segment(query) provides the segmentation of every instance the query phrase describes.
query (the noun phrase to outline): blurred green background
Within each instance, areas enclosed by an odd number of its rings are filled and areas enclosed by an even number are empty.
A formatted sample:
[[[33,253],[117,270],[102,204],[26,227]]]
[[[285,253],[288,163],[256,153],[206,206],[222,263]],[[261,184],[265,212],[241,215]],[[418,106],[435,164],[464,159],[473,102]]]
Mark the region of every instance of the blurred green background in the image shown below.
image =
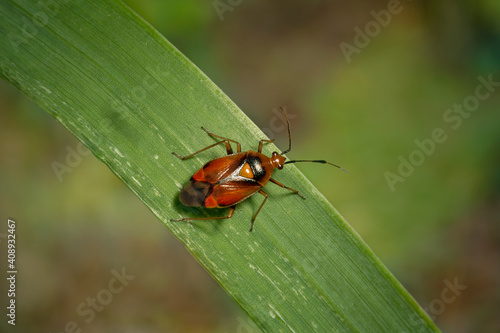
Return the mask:
[[[286,133],[273,109],[285,105],[291,120],[294,147],[289,158],[322,158],[341,165],[350,171],[350,176],[319,164],[299,166],[445,332],[500,332],[500,87],[494,86],[472,111],[460,117],[460,127],[444,119],[454,104],[469,106],[480,84],[479,76],[500,83],[500,4],[496,1],[311,1],[236,1],[126,0],[127,4],[155,27],[196,64],[284,149],[287,144]],[[259,332],[252,322],[143,205],[101,162],[91,155],[69,156],[80,148],[78,142],[59,123],[4,81],[0,81],[0,174],[1,248],[5,247],[6,218],[17,220],[18,266],[18,322],[28,332],[63,332],[68,321],[74,321],[85,332]],[[99,294],[122,267],[134,278],[88,323],[76,312],[80,304]],[[446,141],[434,144],[433,152],[425,155],[414,141],[429,143],[436,128],[444,130]],[[392,185],[387,181],[388,173],[404,172],[400,159],[414,162],[413,170]],[[53,163],[72,164],[71,171],[56,176]],[[348,43],[352,53],[347,56],[342,50]]]

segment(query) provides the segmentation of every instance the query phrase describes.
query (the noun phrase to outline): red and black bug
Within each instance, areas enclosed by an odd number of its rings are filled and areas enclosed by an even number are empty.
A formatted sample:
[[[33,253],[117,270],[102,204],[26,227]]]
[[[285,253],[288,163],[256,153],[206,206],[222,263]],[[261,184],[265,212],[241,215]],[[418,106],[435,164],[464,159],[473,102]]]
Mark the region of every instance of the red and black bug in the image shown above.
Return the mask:
[[[224,142],[228,156],[217,158],[207,163],[192,176],[189,183],[182,188],[179,198],[182,204],[193,207],[218,208],[229,208],[228,216],[173,219],[170,221],[211,220],[231,218],[236,205],[258,192],[264,196],[263,201],[252,218],[250,231],[252,231],[256,217],[266,201],[268,196],[262,189],[269,181],[283,188],[290,190],[305,199],[299,192],[271,178],[275,168],[281,170],[285,164],[300,162],[310,162],[328,164],[346,171],[339,166],[323,160],[295,160],[287,161],[283,155],[291,151],[291,139],[289,122],[285,112],[282,107],[287,123],[289,144],[289,148],[281,153],[275,152],[269,157],[262,154],[263,143],[271,143],[275,140],[260,139],[257,153],[253,151],[241,152],[241,145],[236,141],[214,134],[202,127],[208,135],[222,140],[191,154],[183,157],[175,152],[171,153],[184,160]],[[238,151],[234,155],[230,142],[235,143]]]

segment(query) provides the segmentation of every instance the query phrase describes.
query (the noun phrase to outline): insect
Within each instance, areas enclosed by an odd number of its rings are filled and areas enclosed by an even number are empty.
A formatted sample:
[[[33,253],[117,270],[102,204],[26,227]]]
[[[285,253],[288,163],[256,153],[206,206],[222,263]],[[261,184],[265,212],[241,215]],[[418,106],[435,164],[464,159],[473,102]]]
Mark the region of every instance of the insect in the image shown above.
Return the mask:
[[[224,144],[227,152],[227,156],[217,158],[208,162],[195,173],[181,191],[179,197],[180,202],[186,206],[212,208],[229,208],[227,216],[172,219],[172,221],[212,220],[227,219],[232,217],[237,204],[245,200],[256,193],[260,193],[264,199],[251,220],[250,233],[253,229],[255,220],[267,199],[268,195],[262,189],[269,181],[283,188],[291,191],[304,199],[306,198],[297,191],[271,178],[275,168],[281,170],[287,163],[308,162],[328,164],[348,172],[339,166],[323,160],[293,160],[287,161],[283,155],[291,151],[291,142],[290,125],[285,110],[281,108],[287,123],[289,147],[281,153],[273,152],[270,158],[262,153],[263,144],[275,142],[273,140],[263,139],[259,141],[257,152],[250,150],[242,153],[240,142],[214,134],[203,127],[201,128],[210,136],[221,140],[194,153],[184,156],[171,152],[183,161],[213,147]],[[236,144],[237,152],[233,153],[230,143]]]

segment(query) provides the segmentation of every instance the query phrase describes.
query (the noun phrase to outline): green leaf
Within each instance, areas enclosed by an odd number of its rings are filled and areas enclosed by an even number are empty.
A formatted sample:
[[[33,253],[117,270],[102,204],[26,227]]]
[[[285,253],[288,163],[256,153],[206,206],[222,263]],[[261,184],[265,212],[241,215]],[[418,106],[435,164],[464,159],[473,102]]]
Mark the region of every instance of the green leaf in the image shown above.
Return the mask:
[[[51,114],[76,136],[124,182],[143,201],[264,331],[326,332],[339,331],[388,332],[432,332],[438,330],[423,311],[373,254],[346,222],[295,166],[291,165],[273,175],[277,180],[304,193],[306,200],[272,184],[264,188],[270,197],[257,219],[254,232],[249,233],[250,219],[263,199],[257,195],[239,205],[231,220],[184,223],[169,222],[171,218],[226,215],[227,210],[207,210],[184,207],[178,200],[179,189],[203,163],[224,153],[223,147],[214,148],[182,162],[172,154],[172,150],[184,156],[215,142],[200,129],[202,125],[216,133],[239,141],[245,149],[255,149],[263,134],[220,89],[161,35],[120,2],[103,0],[73,1],[43,0],[39,1],[3,0],[0,4],[0,69],[3,76]],[[267,144],[265,154],[278,148]],[[339,172],[335,177],[349,177]]]

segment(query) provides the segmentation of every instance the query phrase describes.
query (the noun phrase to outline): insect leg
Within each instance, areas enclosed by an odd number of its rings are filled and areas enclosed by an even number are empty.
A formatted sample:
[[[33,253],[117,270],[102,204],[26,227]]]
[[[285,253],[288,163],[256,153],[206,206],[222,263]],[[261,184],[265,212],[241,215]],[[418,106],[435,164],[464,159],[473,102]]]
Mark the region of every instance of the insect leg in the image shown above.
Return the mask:
[[[184,221],[203,220],[213,220],[226,219],[231,218],[234,212],[236,205],[234,205],[230,207],[230,208],[227,216],[217,217],[207,217],[189,218],[175,219],[171,219],[169,220],[175,222]]]
[[[263,139],[259,141],[258,152],[261,153],[262,151],[262,147],[264,142],[269,143],[270,143],[274,142],[274,139],[269,140],[265,139]]]
[[[237,146],[237,151],[238,153],[241,152],[241,147],[240,143],[234,140],[223,137],[215,134],[211,132],[204,127],[202,125],[202,129],[209,135],[223,140],[226,141],[226,147],[228,152],[228,156],[230,154],[232,154],[232,150],[229,144],[229,142],[232,142],[236,144]]]
[[[295,193],[304,199],[306,198],[296,190],[286,186],[283,184],[271,178],[269,180],[275,184],[281,187],[289,190]]]
[[[264,196],[264,200],[263,201],[259,207],[257,211],[254,215],[251,220],[251,224],[250,233],[253,230],[254,222],[257,216],[267,199],[268,198],[267,193],[266,194],[263,190],[259,190],[258,193],[262,194]]]
[[[232,150],[229,144],[229,142],[225,141],[221,141],[216,143],[215,143],[198,151],[188,155],[184,156],[182,156],[175,152],[173,152],[171,153],[183,160],[187,159],[197,154],[214,147],[220,144],[225,143],[228,154],[232,154]]]

